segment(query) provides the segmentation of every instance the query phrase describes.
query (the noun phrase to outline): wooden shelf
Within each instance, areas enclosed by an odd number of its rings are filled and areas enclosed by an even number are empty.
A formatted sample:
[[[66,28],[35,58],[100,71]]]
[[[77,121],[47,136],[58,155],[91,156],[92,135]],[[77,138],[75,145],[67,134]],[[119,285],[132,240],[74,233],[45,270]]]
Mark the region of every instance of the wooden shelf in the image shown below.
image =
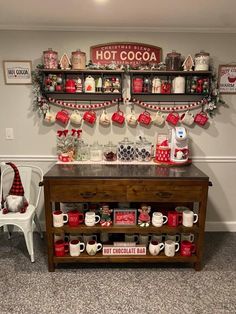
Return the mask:
[[[176,262],[193,263],[197,261],[197,256],[193,255],[190,257],[182,257],[179,252],[173,257],[166,257],[162,251],[158,256],[153,256],[148,253],[147,255],[132,255],[126,256],[122,255],[112,256],[103,256],[101,251],[96,254],[97,255],[91,256],[84,252],[77,257],[72,257],[68,255],[62,257],[58,257],[54,256],[52,261],[55,263],[74,263],[72,262],[79,263],[77,262],[84,263],[139,263],[147,263],[170,262]]]
[[[147,227],[133,226],[117,226],[103,227],[99,225],[97,225],[90,227],[84,225],[80,225],[77,227],[71,227],[68,225],[63,226],[65,227],[57,228],[53,227],[52,229],[52,233],[74,233],[74,234],[78,233],[91,234],[103,232],[112,233],[131,233],[129,234],[136,233],[140,234],[157,233],[165,233],[169,234],[182,233],[198,233],[199,229],[198,225],[194,225],[193,227],[189,227],[179,226],[177,228],[173,227],[165,226],[159,227],[151,226]]]
[[[75,70],[69,69],[71,70],[53,69],[40,69],[41,72],[46,73],[50,73],[61,74],[59,73],[68,74],[75,74],[92,73],[97,74],[95,73],[113,74],[121,74],[125,72],[122,70],[113,70],[91,69]]]
[[[113,100],[118,98],[122,99],[122,94],[120,93],[75,93],[55,92],[51,92],[43,91],[43,95],[47,97],[48,98],[50,97],[55,99],[58,100],[65,100],[84,101],[102,101],[100,100],[106,101]]]

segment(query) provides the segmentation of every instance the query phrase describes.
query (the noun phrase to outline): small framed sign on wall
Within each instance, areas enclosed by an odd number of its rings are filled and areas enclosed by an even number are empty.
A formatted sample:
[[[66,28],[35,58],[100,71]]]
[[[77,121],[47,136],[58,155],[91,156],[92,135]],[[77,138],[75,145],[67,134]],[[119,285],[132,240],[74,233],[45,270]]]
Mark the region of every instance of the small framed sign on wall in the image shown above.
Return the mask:
[[[15,85],[22,84],[32,84],[32,78],[31,74],[32,70],[32,62],[30,61],[16,61],[6,60],[4,61],[3,62],[3,68],[4,74],[5,84],[11,84]]]
[[[236,64],[228,65],[220,65],[219,68],[219,76],[218,80],[219,90],[221,94],[236,94]]]

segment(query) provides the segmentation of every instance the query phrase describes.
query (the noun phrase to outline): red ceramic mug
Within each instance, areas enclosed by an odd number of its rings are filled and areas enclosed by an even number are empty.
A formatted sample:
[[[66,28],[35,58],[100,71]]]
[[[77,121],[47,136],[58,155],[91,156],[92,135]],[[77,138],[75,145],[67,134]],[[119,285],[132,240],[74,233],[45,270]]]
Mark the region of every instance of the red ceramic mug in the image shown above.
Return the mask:
[[[70,158],[68,154],[64,153],[62,153],[62,154],[58,156],[58,159],[62,162],[69,162],[70,160]]]
[[[150,124],[152,120],[149,112],[145,111],[144,112],[140,114],[138,118],[138,122],[142,124],[148,125]]]
[[[203,126],[207,123],[208,119],[208,117],[206,113],[205,112],[201,112],[197,114],[196,115],[194,119],[194,122],[199,125],[202,126]]]
[[[65,255],[65,253],[69,251],[69,246],[68,242],[66,242],[62,240],[57,240],[54,245],[55,254],[57,257],[61,257]]]
[[[86,111],[83,116],[83,120],[89,123],[90,124],[94,124],[96,120],[96,113],[93,111]]]
[[[183,256],[191,256],[194,252],[195,254],[196,248],[195,244],[190,242],[190,241],[185,240],[181,242],[180,249],[180,255]]]
[[[123,124],[125,120],[124,113],[121,111],[119,110],[115,112],[112,116],[112,121],[117,123],[119,124]]]
[[[167,213],[168,219],[168,226],[175,227],[176,227],[180,224],[182,223],[182,213],[181,213],[174,211],[168,211],[168,215]]]
[[[68,212],[68,221],[69,225],[73,227],[73,226],[77,226],[84,221],[84,214],[80,212],[77,210],[72,210]]]
[[[68,123],[69,119],[69,114],[66,110],[62,109],[64,110],[59,111],[56,116],[56,120],[59,122],[60,122],[65,125]]]
[[[168,114],[166,120],[168,122],[174,125],[175,127],[178,123],[180,118],[178,113],[174,112],[172,112]]]

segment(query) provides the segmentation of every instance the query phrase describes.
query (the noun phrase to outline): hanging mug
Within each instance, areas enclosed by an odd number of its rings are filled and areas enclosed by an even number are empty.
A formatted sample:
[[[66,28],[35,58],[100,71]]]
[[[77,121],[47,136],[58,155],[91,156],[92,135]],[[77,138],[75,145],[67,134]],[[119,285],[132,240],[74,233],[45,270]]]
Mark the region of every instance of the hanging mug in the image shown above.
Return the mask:
[[[83,120],[90,124],[94,124],[96,120],[96,113],[93,111],[86,111],[83,116]]]
[[[99,123],[104,126],[109,126],[110,124],[110,118],[106,111],[107,110],[103,110],[103,111],[99,119]]]
[[[133,111],[132,110],[130,114],[127,114],[126,119],[126,120],[128,124],[128,125],[132,126],[136,126],[137,124],[137,120],[135,115]]]
[[[152,120],[149,112],[145,111],[144,112],[140,114],[138,118],[138,122],[141,124],[148,125],[150,124]]]
[[[199,125],[202,126],[203,126],[207,123],[208,119],[208,117],[206,113],[202,111],[203,112],[201,112],[197,114],[196,115],[194,119],[194,122]]]
[[[188,112],[190,111],[186,111],[185,113],[181,115],[180,119],[181,123],[185,124],[186,125],[191,126],[194,122],[194,115],[190,113]]]
[[[67,111],[63,109],[64,110],[59,111],[56,116],[56,121],[57,121],[65,125],[67,124],[70,118],[69,119],[69,115],[68,111]]]
[[[174,125],[175,126],[178,124],[179,120],[179,114],[175,112],[172,112],[168,114],[166,120],[168,122]]]
[[[46,122],[47,124],[51,124],[55,123],[56,118],[55,114],[49,111],[47,111],[46,115],[45,113],[44,122]]]
[[[123,124],[125,120],[124,113],[121,111],[119,110],[115,112],[112,116],[112,121],[117,123],[119,124]]]
[[[158,111],[154,117],[153,119],[153,123],[156,125],[160,126],[165,122],[165,118],[163,114],[160,114],[162,113]]]
[[[79,112],[77,111],[79,110],[75,110],[71,115],[70,118],[70,122],[77,125],[81,125],[82,121],[82,118]]]

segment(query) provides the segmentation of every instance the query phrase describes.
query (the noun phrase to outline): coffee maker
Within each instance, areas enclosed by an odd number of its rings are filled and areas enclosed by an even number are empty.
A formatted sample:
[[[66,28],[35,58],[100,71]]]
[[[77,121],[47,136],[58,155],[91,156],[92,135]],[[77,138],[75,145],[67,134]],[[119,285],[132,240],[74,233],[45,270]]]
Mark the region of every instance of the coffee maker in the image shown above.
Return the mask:
[[[187,132],[185,128],[181,126],[179,127],[175,127],[171,129],[170,142],[171,153],[170,156],[170,161],[177,164],[183,163],[187,162],[189,157],[188,138]]]

